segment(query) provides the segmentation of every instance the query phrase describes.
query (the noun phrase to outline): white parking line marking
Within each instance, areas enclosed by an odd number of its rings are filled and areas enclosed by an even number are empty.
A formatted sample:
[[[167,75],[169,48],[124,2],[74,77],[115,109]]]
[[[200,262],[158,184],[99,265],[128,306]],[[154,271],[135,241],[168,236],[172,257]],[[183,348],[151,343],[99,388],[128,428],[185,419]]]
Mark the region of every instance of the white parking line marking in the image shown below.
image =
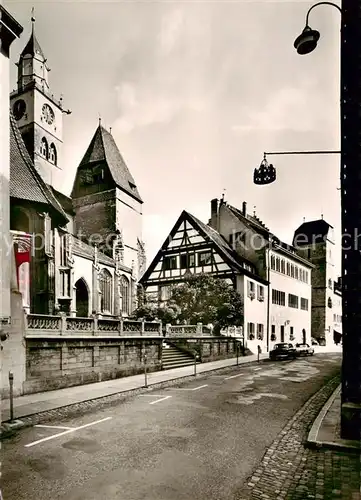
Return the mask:
[[[199,390],[200,389],[208,386],[208,384],[207,384],[194,388],[176,388],[176,390],[191,391]]]
[[[97,424],[111,419],[113,417],[106,417],[106,418],[93,422],[84,425],[79,427],[69,429],[63,432],[50,436],[47,437],[25,445],[25,447],[31,447],[35,445],[55,438],[58,437],[86,428]]]
[[[55,429],[59,429],[68,430],[73,429],[72,427],[60,426],[56,426],[46,425],[38,424],[33,427],[35,427]]]
[[[231,379],[244,375],[244,373],[239,373],[241,374],[234,375],[226,378],[223,380],[227,380]]]
[[[162,395],[150,394],[141,394],[138,396],[143,397],[162,397]]]
[[[254,368],[254,371],[258,371],[262,369],[263,368]]]
[[[151,405],[152,405],[165,400],[170,398],[173,396],[166,396],[162,398],[155,401],[148,403]]]

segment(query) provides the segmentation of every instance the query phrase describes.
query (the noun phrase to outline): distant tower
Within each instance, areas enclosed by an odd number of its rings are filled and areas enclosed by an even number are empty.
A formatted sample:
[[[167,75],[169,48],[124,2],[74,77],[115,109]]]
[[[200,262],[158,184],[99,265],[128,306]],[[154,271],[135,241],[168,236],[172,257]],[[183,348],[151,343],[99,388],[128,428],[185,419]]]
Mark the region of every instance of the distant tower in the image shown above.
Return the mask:
[[[300,255],[310,261],[316,267],[311,271],[312,281],[312,294],[311,335],[323,345],[333,343],[333,286],[335,279],[335,271],[333,259],[334,247],[334,234],[333,227],[322,218],[321,219],[304,223],[295,231],[294,235],[293,244]]]
[[[28,151],[39,173],[47,184],[51,185],[59,191],[63,180],[62,163],[62,149],[63,117],[62,98],[56,100],[50,91],[48,78],[50,69],[35,34],[35,18],[31,17],[32,25],[31,34],[28,42],[20,55],[18,63],[18,74],[17,89],[11,93],[10,100],[12,111]]]

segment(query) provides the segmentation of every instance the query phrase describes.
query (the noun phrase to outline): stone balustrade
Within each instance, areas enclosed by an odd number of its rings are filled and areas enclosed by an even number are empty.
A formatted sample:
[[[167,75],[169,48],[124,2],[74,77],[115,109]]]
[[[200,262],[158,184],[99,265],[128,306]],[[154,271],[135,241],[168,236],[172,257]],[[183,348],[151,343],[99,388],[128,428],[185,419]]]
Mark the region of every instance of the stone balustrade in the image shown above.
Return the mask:
[[[194,338],[199,336],[210,335],[210,329],[202,325],[202,323],[197,323],[197,325],[176,325],[166,324],[166,336],[169,337],[185,338],[190,337]]]
[[[26,317],[26,324],[25,328],[26,336],[57,336],[62,335],[105,336],[162,336],[162,322],[138,321],[124,319],[122,320],[113,318],[95,317],[84,318],[78,317],[70,317],[65,315],[51,316],[53,315],[29,314]]]

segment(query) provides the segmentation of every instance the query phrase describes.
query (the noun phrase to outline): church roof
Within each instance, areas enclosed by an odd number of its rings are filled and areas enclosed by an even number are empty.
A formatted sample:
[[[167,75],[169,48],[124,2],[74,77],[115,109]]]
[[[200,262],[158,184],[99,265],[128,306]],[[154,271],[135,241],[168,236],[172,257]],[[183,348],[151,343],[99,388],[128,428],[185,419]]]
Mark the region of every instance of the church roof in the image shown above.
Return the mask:
[[[293,241],[294,243],[297,237],[297,246],[304,245],[308,245],[313,243],[317,243],[324,242],[329,234],[329,230],[332,226],[322,219],[306,222],[305,222],[295,231]]]
[[[62,207],[65,212],[70,215],[74,215],[74,210],[72,204],[72,200],[71,198],[56,190],[51,186],[49,186],[53,194],[57,201]]]
[[[79,166],[82,167],[92,163],[106,162],[113,180],[118,187],[140,202],[143,203],[134,180],[118,148],[112,135],[100,124],[99,125],[84,156]]]
[[[95,256],[95,247],[85,242],[73,235],[72,237],[73,247],[73,253],[78,256],[85,258],[89,260],[94,260]],[[97,258],[99,263],[115,268],[116,264],[115,260],[111,257],[98,250],[97,253]],[[120,264],[119,267],[122,270],[126,272],[131,273],[131,269],[124,265]]]
[[[49,206],[51,212],[62,219],[62,223],[66,223],[68,220],[66,215],[62,208],[53,195],[51,191],[37,171],[28,153],[17,125],[10,109],[10,197],[26,201],[44,204]]]
[[[25,55],[38,56],[42,57],[45,61],[45,57],[44,54],[36,37],[33,29],[32,32],[28,42],[21,53],[20,57],[24,57]]]

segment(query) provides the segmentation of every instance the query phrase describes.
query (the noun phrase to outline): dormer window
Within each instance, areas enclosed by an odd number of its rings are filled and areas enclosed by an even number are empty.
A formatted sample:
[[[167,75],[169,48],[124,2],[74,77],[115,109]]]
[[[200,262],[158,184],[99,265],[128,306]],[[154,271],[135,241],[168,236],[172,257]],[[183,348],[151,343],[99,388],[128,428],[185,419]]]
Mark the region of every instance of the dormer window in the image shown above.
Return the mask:
[[[131,189],[131,190],[135,190],[136,189],[136,185],[133,183],[129,181],[128,180],[129,185]]]
[[[93,180],[92,172],[91,169],[85,169],[81,171],[79,175],[81,184],[83,185],[87,185],[92,184]]]
[[[104,178],[104,168],[100,166],[97,166],[93,168],[92,178],[92,182],[96,184],[103,182]]]

